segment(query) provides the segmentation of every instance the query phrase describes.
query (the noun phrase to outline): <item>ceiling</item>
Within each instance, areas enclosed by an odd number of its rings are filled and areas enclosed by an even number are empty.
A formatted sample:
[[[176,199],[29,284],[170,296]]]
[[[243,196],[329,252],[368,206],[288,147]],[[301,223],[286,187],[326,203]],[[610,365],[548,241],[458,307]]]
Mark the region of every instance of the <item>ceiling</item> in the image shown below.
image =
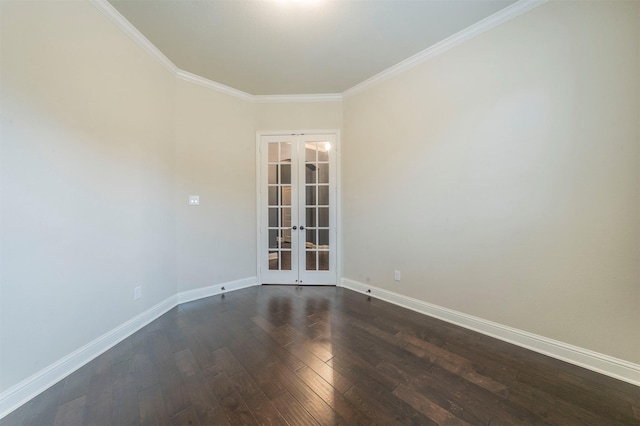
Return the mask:
[[[253,95],[270,95],[340,93],[512,4],[514,0],[225,0],[108,0],[116,9],[180,69]]]

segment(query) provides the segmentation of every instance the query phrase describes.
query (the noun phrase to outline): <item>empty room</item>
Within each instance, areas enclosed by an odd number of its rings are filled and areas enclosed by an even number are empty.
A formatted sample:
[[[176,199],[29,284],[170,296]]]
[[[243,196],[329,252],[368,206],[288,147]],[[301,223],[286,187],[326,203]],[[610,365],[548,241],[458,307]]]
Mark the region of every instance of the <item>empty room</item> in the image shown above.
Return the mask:
[[[409,425],[640,425],[640,0],[584,0],[0,0],[0,425]]]

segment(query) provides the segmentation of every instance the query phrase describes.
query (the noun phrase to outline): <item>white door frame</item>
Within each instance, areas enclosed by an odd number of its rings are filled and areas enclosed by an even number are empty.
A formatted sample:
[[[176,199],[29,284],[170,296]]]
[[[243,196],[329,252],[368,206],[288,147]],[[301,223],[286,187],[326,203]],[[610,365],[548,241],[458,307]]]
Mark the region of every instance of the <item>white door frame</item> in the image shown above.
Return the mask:
[[[263,196],[266,198],[267,194],[261,194],[262,159],[261,152],[261,139],[264,136],[299,135],[309,134],[318,135],[335,135],[336,198],[336,214],[337,220],[335,226],[337,243],[335,248],[336,254],[336,285],[341,287],[342,267],[342,237],[341,168],[341,139],[340,130],[336,129],[302,129],[300,130],[268,131],[257,131],[256,134],[256,259],[257,281],[259,285],[263,284],[261,266],[261,244],[262,208]]]

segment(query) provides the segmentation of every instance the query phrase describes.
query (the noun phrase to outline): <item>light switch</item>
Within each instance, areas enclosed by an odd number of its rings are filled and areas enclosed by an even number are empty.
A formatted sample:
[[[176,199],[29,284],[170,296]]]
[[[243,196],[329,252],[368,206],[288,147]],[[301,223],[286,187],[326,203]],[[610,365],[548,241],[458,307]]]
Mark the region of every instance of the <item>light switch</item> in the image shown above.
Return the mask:
[[[192,206],[197,206],[200,204],[198,195],[190,195],[189,198],[189,205]]]

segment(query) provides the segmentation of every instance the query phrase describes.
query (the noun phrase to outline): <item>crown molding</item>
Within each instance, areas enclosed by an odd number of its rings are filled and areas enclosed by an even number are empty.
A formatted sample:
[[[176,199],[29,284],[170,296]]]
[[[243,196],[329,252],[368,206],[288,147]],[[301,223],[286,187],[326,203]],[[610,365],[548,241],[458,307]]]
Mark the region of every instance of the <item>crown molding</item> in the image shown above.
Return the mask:
[[[106,0],[89,0],[89,2],[105,15],[151,56],[162,65],[171,73],[175,75],[179,68],[170,60],[152,43],[141,33],[122,15]]]
[[[182,70],[178,70],[176,74],[176,78],[233,96],[242,100],[254,103],[275,103],[298,102],[333,102],[342,100],[342,95],[338,93],[336,94],[322,94],[266,95],[253,95],[213,81],[189,72]]]
[[[547,2],[549,0],[520,0],[515,3],[476,23],[418,53],[383,71],[343,92],[343,98],[347,98],[363,91],[412,68],[458,45],[508,21],[526,12]]]
[[[275,103],[298,102],[335,102],[343,100],[343,95],[340,93],[330,93],[326,94],[303,94],[281,95],[253,95],[253,102],[258,103]]]
[[[207,88],[226,94],[230,95],[248,102],[253,102],[254,96],[250,94],[216,82],[197,75],[183,70],[178,70],[176,73],[176,78]]]

